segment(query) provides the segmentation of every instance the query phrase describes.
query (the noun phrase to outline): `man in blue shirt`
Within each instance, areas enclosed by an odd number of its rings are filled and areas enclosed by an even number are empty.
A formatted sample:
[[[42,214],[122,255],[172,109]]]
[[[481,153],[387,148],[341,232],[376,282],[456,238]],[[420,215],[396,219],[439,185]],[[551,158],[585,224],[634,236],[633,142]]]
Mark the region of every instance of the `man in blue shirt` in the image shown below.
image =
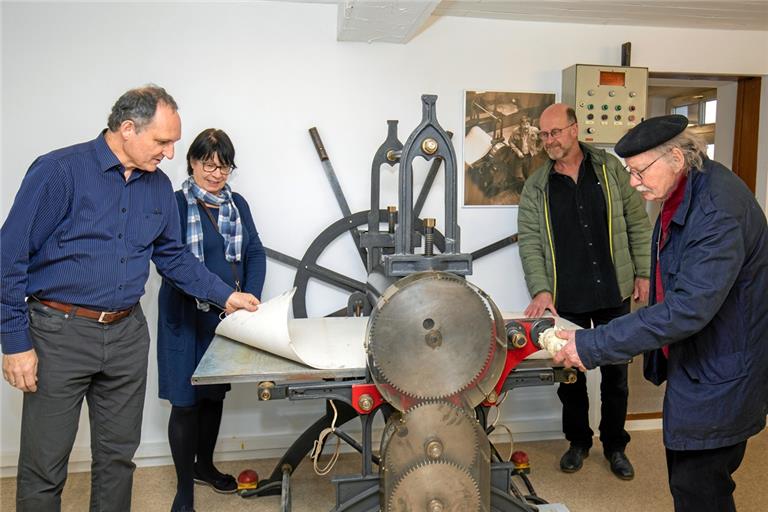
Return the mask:
[[[149,334],[140,303],[152,259],[160,273],[185,292],[230,312],[242,308],[255,311],[259,301],[252,295],[235,291],[211,273],[180,242],[180,224],[170,179],[157,167],[164,158],[174,158],[174,145],[181,137],[181,124],[175,101],[164,89],[151,85],[128,91],[116,101],[108,120],[108,128],[92,141],[60,149],[37,158],[28,171],[0,233],[2,252],[0,320],[4,379],[24,393],[17,487],[17,511],[60,510],[60,496],[66,480],[68,460],[76,434],[83,397],[88,400],[92,443],[91,510],[130,510],[133,464],[132,459],[139,442],[145,391]]]

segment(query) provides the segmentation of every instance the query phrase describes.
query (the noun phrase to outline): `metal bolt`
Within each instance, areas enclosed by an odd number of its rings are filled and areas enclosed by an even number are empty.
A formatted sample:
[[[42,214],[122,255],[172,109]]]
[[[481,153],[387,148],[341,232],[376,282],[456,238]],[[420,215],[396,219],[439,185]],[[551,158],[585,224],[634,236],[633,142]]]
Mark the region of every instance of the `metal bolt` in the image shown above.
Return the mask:
[[[422,143],[421,148],[424,153],[431,155],[435,153],[438,149],[438,144],[436,140],[431,138],[426,138]]]
[[[398,160],[401,156],[402,155],[402,151],[397,151],[391,149],[387,151],[386,156],[387,160],[391,161],[389,162],[394,162]]]
[[[424,229],[425,245],[424,256],[434,256],[434,228],[437,221],[433,218],[424,218]]]
[[[275,386],[273,382],[261,382],[258,386],[258,393],[259,399],[263,401],[267,401],[271,399],[272,395],[272,389]]]
[[[434,349],[442,345],[442,335],[439,330],[433,329],[428,332],[425,336],[425,341],[429,347]]]
[[[498,399],[498,394],[494,391],[492,391],[487,397],[487,401],[490,403],[496,403]]]
[[[428,509],[427,507],[428,512],[442,512],[444,511],[444,507],[443,503],[436,499],[432,499],[428,504]]]
[[[361,410],[368,412],[373,408],[374,402],[373,397],[369,394],[364,394],[360,396],[358,401],[358,405]]]
[[[394,233],[395,231],[396,220],[397,208],[396,206],[388,206],[387,210],[388,214],[388,233]]]
[[[442,443],[438,440],[432,440],[427,443],[426,448],[426,454],[429,458],[434,460],[439,458],[443,452],[443,447]]]
[[[513,347],[518,349],[523,347],[527,344],[527,339],[524,334],[517,332],[509,336],[509,342]]]

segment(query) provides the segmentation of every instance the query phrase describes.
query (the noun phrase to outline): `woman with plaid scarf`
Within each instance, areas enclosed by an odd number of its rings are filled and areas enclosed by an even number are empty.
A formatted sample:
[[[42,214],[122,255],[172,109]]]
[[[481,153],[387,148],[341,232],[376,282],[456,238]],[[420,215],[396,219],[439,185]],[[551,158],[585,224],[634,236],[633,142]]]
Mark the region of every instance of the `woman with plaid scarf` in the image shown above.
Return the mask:
[[[205,484],[222,493],[234,493],[238,487],[234,476],[220,473],[214,466],[212,458],[222,417],[223,399],[230,388],[229,384],[198,386],[191,386],[191,375],[211,342],[221,312],[180,292],[164,279],[159,294],[158,348],[159,395],[173,404],[168,427],[169,441],[177,475],[177,491],[171,511],[193,511],[193,483]],[[210,270],[239,291],[247,291],[260,298],[265,278],[266,257],[248,205],[242,196],[231,191],[228,180],[236,168],[234,146],[224,131],[210,128],[199,134],[188,149],[187,160],[189,177],[176,193],[183,239],[194,255]]]

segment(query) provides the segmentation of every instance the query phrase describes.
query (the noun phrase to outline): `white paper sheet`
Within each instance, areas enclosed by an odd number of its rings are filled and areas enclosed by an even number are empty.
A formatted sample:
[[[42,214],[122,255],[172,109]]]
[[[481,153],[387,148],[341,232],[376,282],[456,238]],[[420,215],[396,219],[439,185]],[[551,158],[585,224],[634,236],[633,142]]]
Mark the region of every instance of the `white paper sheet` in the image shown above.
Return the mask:
[[[364,368],[366,364],[366,357],[364,349],[364,340],[368,317],[343,317],[296,319],[292,318],[292,298],[296,290],[295,288],[261,304],[256,312],[240,310],[226,317],[216,329],[216,333],[265,351],[320,369]]]

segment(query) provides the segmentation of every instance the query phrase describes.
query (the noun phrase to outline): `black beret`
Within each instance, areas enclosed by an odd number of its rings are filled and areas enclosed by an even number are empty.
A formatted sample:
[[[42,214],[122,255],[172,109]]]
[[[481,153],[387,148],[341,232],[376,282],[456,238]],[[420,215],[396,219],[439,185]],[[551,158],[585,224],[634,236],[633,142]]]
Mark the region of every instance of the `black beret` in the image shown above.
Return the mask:
[[[673,138],[684,131],[688,124],[688,118],[682,115],[665,115],[646,119],[626,133],[618,142],[614,148],[616,153],[623,158],[634,156],[657,147]]]

